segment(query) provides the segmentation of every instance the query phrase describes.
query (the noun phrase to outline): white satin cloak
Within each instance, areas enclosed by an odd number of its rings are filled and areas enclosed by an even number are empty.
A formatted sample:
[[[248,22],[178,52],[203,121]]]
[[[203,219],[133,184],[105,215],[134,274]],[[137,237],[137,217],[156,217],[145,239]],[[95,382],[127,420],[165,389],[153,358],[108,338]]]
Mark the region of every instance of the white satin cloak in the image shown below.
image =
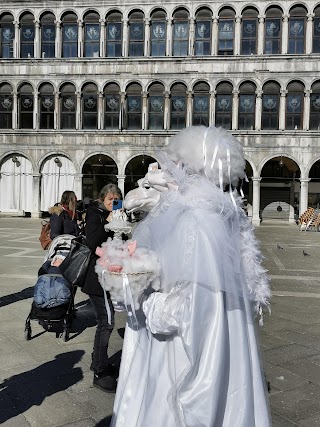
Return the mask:
[[[120,373],[111,427],[270,427],[270,421],[264,376],[261,365],[251,306],[248,297],[240,260],[237,224],[230,217],[212,210],[188,207],[178,200],[160,211],[158,216],[147,218],[137,229],[136,236],[138,243],[156,251],[162,267],[161,283],[164,294],[153,293],[144,304],[145,318],[143,312],[137,313],[139,326],[129,318],[126,328]]]

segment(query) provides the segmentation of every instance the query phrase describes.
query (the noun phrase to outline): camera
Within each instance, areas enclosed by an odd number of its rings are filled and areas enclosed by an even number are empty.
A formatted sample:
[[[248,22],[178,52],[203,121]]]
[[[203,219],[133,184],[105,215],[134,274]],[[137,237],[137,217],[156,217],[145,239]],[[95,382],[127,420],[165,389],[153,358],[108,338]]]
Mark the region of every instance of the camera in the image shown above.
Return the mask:
[[[112,209],[115,210],[122,209],[122,204],[123,206],[122,200],[113,200],[113,205]]]

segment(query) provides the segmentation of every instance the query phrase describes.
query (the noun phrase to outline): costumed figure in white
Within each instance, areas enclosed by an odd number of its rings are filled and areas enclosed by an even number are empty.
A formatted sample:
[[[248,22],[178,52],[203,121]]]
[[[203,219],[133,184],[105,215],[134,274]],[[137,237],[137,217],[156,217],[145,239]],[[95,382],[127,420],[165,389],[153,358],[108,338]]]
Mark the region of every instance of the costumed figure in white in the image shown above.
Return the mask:
[[[137,241],[137,245],[154,251],[161,265],[160,292],[145,291],[141,298],[141,307],[134,316],[128,316],[122,358],[111,427],[267,427],[271,426],[264,373],[261,364],[256,333],[255,313],[262,320],[262,307],[269,307],[270,294],[268,277],[261,264],[261,255],[250,224],[241,206],[241,199],[233,189],[244,176],[245,161],[240,143],[222,128],[187,127],[171,139],[164,152],[159,154],[161,169],[151,168],[137,190],[128,193],[125,204],[127,208],[144,204],[139,198],[151,187],[161,193],[160,199],[148,215],[136,228],[133,238]]]

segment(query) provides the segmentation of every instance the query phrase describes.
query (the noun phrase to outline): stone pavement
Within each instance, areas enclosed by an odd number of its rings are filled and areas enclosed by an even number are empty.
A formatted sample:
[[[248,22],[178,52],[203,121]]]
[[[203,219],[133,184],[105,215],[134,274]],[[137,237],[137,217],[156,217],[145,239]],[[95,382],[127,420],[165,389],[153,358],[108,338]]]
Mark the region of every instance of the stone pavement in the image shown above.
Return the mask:
[[[41,220],[22,218],[0,218],[0,423],[5,427],[63,427],[108,427],[112,412],[113,396],[92,387],[92,373],[89,369],[95,327],[93,314],[87,297],[78,290],[76,297],[77,315],[74,322],[69,341],[65,342],[53,333],[45,332],[36,321],[32,321],[32,338],[29,342],[24,339],[24,323],[30,310],[37,271],[43,261],[44,253],[38,241]],[[320,426],[320,279],[319,275],[320,233],[308,232],[299,232],[297,226],[268,222],[264,222],[256,232],[261,241],[267,267],[272,278],[272,316],[265,315],[265,326],[259,329],[266,374],[271,384],[270,401],[274,427],[304,426],[305,427]],[[117,315],[116,327],[109,344],[116,360],[122,347],[122,337],[125,320],[123,315]]]

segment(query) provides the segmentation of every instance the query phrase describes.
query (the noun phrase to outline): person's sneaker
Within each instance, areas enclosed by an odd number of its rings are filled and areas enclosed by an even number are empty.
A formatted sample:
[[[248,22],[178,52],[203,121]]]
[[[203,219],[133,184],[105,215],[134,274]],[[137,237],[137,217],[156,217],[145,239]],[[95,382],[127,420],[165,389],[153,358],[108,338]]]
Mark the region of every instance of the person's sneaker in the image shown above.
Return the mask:
[[[119,374],[119,367],[111,364],[109,364],[107,369],[104,371],[104,375],[108,375],[116,379],[118,378]],[[90,370],[93,372],[95,372],[95,370],[93,366],[93,361],[90,366]]]
[[[112,377],[108,375],[104,375],[95,373],[94,375],[93,382],[93,386],[105,392],[110,393],[115,393],[117,384],[116,380]]]

